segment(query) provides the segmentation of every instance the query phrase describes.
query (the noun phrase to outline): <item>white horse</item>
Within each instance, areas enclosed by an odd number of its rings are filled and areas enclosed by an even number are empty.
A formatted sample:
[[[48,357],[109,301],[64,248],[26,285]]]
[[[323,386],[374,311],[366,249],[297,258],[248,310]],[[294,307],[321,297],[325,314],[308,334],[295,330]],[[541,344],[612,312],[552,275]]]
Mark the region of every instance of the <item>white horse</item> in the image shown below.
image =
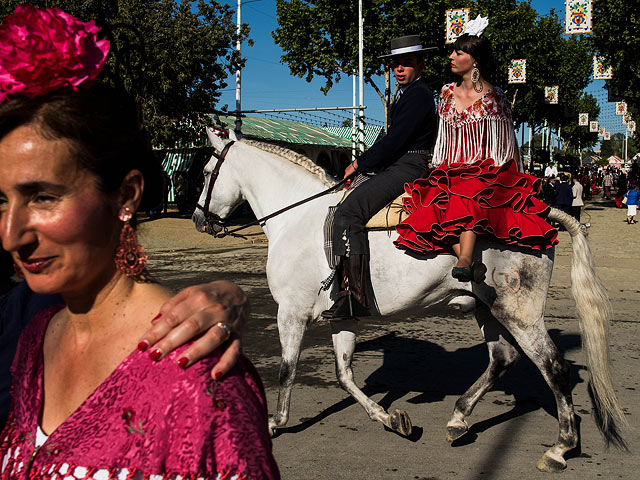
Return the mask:
[[[548,335],[544,323],[545,304],[554,261],[554,249],[538,252],[478,240],[474,256],[488,267],[487,280],[480,284],[459,282],[449,274],[456,258],[448,255],[412,255],[395,248],[388,232],[372,231],[368,235],[370,254],[371,294],[381,315],[420,310],[436,304],[456,305],[464,311],[473,311],[489,349],[489,366],[476,382],[457,400],[452,416],[447,424],[447,440],[451,442],[465,434],[469,428],[465,420],[481,398],[520,356],[517,346],[534,362],[555,395],[558,410],[559,434],[557,442],[544,453],[537,466],[542,471],[560,471],[566,467],[565,454],[578,445],[578,435],[571,395],[569,366]],[[320,290],[321,282],[331,274],[323,249],[323,225],[329,206],[337,204],[343,194],[338,192],[324,196],[265,221],[262,226],[268,239],[267,279],[271,293],[278,306],[277,320],[282,351],[276,412],[270,419],[271,430],[286,425],[289,416],[290,397],[306,327],[331,305],[337,294],[335,285],[327,292]],[[260,218],[319,192],[334,184],[335,180],[304,156],[278,146],[246,141],[229,144],[208,131],[212,143],[218,152],[225,150],[226,160],[213,157],[204,168],[205,182],[203,193],[193,219],[198,230],[213,234],[221,230],[223,221],[243,200],[247,200],[256,216]],[[552,208],[550,219],[561,222],[570,233],[573,245],[572,284],[588,365],[592,395],[598,426],[607,442],[626,447],[617,425],[626,422],[613,390],[608,360],[608,326],[612,310],[605,289],[597,277],[586,238],[586,229],[570,216]],[[411,434],[411,423],[406,412],[398,410],[389,413],[364,394],[354,383],[351,364],[356,342],[356,321],[347,320],[331,322],[338,381],[362,406],[371,418],[404,435]]]

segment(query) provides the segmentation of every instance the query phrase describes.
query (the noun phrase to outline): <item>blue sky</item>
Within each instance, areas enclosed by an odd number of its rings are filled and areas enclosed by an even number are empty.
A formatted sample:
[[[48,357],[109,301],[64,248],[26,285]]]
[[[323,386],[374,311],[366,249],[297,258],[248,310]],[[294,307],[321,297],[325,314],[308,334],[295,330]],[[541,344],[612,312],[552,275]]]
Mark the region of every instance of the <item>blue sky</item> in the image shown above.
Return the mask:
[[[324,83],[322,79],[315,79],[310,83],[289,73],[288,66],[280,62],[281,50],[274,43],[270,33],[277,27],[275,0],[247,0],[242,7],[242,20],[251,26],[251,37],[255,43],[253,47],[249,47],[246,43],[242,45],[242,54],[248,61],[242,73],[242,110],[257,109],[352,106],[352,79],[345,77],[331,89],[326,97],[319,89]],[[619,118],[613,114],[613,104],[607,104],[603,80],[592,83],[586,90],[600,100],[601,112],[600,121],[613,133],[624,132]],[[371,87],[365,86],[365,115],[379,121],[383,121],[383,111],[380,99]],[[546,14],[553,8],[561,15],[564,8],[564,0],[532,0],[532,5],[541,15]],[[230,77],[227,88],[223,93],[217,108],[227,104],[230,110],[235,109],[235,77]],[[222,0],[236,8],[237,1]]]

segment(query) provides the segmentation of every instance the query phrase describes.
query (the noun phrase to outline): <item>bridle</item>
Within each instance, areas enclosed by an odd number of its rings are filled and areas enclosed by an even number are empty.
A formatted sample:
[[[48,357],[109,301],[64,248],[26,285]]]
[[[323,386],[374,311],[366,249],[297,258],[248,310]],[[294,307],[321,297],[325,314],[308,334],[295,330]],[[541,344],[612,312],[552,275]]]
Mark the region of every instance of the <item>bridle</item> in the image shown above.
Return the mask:
[[[205,231],[213,232],[214,237],[219,236],[212,227],[215,225],[226,231],[226,226],[224,220],[216,214],[211,213],[209,209],[214,185],[218,177],[220,169],[225,160],[227,154],[230,148],[236,141],[231,141],[225,145],[220,154],[217,154],[214,150],[213,154],[217,159],[216,165],[212,171],[209,181],[206,198],[203,207],[198,203],[196,204],[196,208],[201,210],[204,216],[204,220],[203,224]]]
[[[349,178],[344,179],[338,183],[327,189],[263,217],[229,230],[224,220],[219,216],[210,212],[209,209],[212,196],[213,187],[218,177],[220,169],[230,148],[236,141],[230,141],[223,149],[219,155],[214,150],[213,154],[217,159],[216,165],[211,173],[204,205],[196,204],[196,208],[201,210],[205,218],[203,223],[204,231],[211,234],[215,237],[220,238],[229,235],[245,238],[241,235],[234,233],[250,226],[261,224],[267,220],[298,206],[325,195],[336,191],[346,184]],[[214,226],[218,226],[220,230],[216,233]]]

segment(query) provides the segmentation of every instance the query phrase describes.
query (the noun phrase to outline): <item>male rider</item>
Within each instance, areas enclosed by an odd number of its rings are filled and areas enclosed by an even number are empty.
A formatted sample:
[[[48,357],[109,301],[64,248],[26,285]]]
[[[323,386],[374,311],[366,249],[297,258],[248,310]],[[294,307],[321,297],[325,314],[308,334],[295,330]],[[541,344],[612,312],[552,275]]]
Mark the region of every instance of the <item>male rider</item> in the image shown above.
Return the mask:
[[[400,90],[400,96],[391,109],[387,134],[348,166],[345,171],[345,178],[357,173],[370,177],[367,181],[357,186],[339,206],[335,213],[333,241],[335,253],[342,258],[338,270],[342,275],[342,285],[338,300],[331,308],[323,313],[323,318],[334,319],[370,315],[366,293],[368,274],[366,222],[376,213],[403,192],[404,184],[422,176],[427,168],[427,156],[432,146],[437,124],[433,93],[421,75],[424,65],[422,53],[433,48],[422,48],[418,34],[398,38],[391,40],[391,54],[379,57],[391,59],[394,74]]]

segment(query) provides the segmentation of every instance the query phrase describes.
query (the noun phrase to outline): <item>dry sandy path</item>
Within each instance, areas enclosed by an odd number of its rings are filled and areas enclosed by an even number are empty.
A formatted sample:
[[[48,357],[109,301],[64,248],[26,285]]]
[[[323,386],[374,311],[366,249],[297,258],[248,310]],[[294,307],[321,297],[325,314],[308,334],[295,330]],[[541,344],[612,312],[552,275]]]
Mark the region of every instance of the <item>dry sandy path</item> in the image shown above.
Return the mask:
[[[486,367],[487,353],[473,317],[440,311],[421,317],[363,320],[354,365],[357,383],[382,406],[407,409],[414,425],[414,434],[408,440],[370,421],[362,409],[336,384],[328,325],[312,325],[308,332],[293,395],[290,423],[272,442],[284,480],[311,479],[487,479],[550,478],[535,469],[535,463],[557,436],[554,398],[535,367],[527,360],[522,361],[480,402],[470,420],[473,429],[458,445],[451,446],[444,440],[445,426],[455,401]],[[591,418],[579,329],[569,288],[570,244],[568,233],[561,233],[546,313],[546,323],[552,337],[572,365],[573,398],[580,421],[581,448],[559,479],[640,478],[640,327],[639,243],[640,225],[626,225],[625,212],[599,200],[587,205],[582,221],[591,223],[590,240],[600,275],[608,289],[616,313],[611,328],[612,361],[617,392],[633,428],[625,433],[632,452],[606,450]],[[141,224],[142,241],[150,253],[152,272],[173,289],[218,278],[229,278],[243,287],[251,297],[253,314],[245,336],[245,352],[256,364],[265,384],[271,409],[276,403],[279,350],[275,320],[276,306],[270,296],[265,278],[266,240],[257,227],[248,239],[216,239],[197,233],[189,219],[167,218]]]

